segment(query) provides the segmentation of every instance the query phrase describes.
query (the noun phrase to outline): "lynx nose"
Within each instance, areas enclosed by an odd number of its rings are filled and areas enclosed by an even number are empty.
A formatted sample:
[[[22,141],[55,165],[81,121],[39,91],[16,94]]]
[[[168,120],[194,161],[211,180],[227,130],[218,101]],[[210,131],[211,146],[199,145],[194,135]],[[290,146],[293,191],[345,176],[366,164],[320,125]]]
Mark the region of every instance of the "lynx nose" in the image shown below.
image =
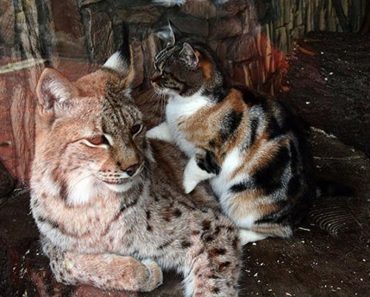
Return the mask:
[[[124,170],[130,177],[134,175],[137,171],[139,167],[139,164],[137,163],[135,164],[130,166]]]

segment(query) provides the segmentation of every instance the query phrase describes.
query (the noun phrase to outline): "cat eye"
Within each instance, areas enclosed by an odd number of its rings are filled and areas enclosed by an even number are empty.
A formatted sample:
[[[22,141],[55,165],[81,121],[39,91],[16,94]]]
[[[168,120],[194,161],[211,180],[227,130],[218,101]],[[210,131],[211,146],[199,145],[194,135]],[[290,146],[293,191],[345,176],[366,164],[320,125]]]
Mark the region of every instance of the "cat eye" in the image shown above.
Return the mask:
[[[131,134],[134,135],[139,134],[137,133],[141,132],[143,126],[140,124],[135,124],[135,125],[131,127]]]
[[[104,135],[96,135],[98,136],[94,136],[90,138],[87,138],[87,141],[93,145],[100,145],[104,144],[109,145],[109,141],[108,140]]]

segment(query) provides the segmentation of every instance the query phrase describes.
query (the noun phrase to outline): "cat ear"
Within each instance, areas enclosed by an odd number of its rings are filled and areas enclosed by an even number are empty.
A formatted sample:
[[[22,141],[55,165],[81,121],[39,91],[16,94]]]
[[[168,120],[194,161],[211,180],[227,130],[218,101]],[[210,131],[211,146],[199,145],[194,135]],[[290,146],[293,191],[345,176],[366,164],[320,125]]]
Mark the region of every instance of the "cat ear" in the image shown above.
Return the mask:
[[[159,38],[163,41],[164,41],[164,46],[167,47],[172,46],[174,45],[176,41],[175,32],[175,28],[171,22],[169,21],[168,20],[168,25],[164,27],[163,27],[156,33]]]
[[[199,61],[199,60],[198,56],[193,48],[189,43],[185,42],[184,42],[182,50],[180,51],[180,55],[181,59],[185,61],[186,64],[192,69],[196,69],[198,65]]]
[[[38,98],[38,102],[44,111],[55,111],[57,108],[61,109],[69,100],[78,95],[77,89],[73,86],[71,82],[66,79],[62,74],[55,70],[50,68],[46,68],[42,73],[40,77],[37,85],[36,92]]]

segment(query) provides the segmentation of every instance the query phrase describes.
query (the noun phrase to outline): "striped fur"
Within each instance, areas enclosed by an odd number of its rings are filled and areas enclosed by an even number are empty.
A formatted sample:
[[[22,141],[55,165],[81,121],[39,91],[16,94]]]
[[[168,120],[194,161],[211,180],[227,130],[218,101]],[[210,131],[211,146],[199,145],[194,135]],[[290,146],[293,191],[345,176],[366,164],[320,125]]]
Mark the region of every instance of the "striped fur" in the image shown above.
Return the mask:
[[[106,289],[150,291],[162,283],[162,269],[173,269],[184,275],[185,296],[238,296],[237,284],[240,268],[240,245],[237,230],[232,222],[220,212],[204,189],[196,189],[191,202],[181,191],[182,170],[178,168],[181,158],[178,152],[164,143],[149,143],[145,137],[145,129],[142,125],[142,116],[127,92],[130,73],[122,77],[123,70],[116,72],[112,60],[117,59],[116,54],[104,68],[72,83],[54,70],[48,69],[43,72],[38,84],[37,93],[39,98],[36,133],[36,154],[33,162],[31,186],[32,191],[31,210],[40,232],[44,251],[50,259],[50,265],[57,280],[70,284],[84,283]]]
[[[166,122],[147,132],[150,138],[159,138],[164,129],[171,132],[168,140],[172,141],[191,158],[188,166],[184,178],[184,188],[187,193],[192,191],[201,180],[210,179],[213,190],[218,198],[224,212],[242,229],[241,236],[244,243],[271,236],[284,238],[292,236],[292,226],[301,219],[314,194],[308,171],[309,163],[304,151],[303,141],[299,136],[294,118],[282,104],[274,100],[255,95],[247,90],[230,87],[225,83],[225,79],[211,51],[201,44],[185,39],[180,39],[160,52],[155,59],[155,64],[158,74],[153,80],[154,87],[161,93],[167,94],[169,99],[166,108]],[[199,168],[193,167],[194,159]]]

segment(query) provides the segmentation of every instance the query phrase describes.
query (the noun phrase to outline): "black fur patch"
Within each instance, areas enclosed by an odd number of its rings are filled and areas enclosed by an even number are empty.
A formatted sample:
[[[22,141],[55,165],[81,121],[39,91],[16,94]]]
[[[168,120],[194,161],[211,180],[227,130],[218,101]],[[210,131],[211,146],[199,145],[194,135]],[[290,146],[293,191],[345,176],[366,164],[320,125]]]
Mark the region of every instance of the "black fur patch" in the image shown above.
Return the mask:
[[[255,187],[260,188],[265,190],[265,194],[271,193],[275,190],[280,187],[281,183],[281,178],[284,170],[290,161],[290,157],[288,148],[282,147],[274,157],[272,160],[270,160],[266,166],[259,169],[255,173],[252,177]]]
[[[248,180],[241,182],[234,185],[230,187],[229,191],[231,191],[233,193],[239,193],[248,190],[254,189],[254,183],[252,181]]]
[[[289,197],[293,197],[297,195],[301,187],[301,177],[296,175],[294,175],[289,181],[287,187],[287,196]]]
[[[259,118],[255,117],[257,118],[253,118],[250,122],[250,129],[249,142],[249,146],[251,146],[255,141],[257,135],[257,131],[259,124]]]
[[[292,209],[292,204],[291,204],[286,201],[280,201],[276,203],[278,204],[278,210],[275,212],[268,214],[264,216],[260,219],[256,221],[255,220],[255,224],[260,224],[273,223],[278,224],[289,221],[289,217],[291,213]]]
[[[223,142],[227,140],[232,136],[234,132],[239,126],[241,122],[243,116],[243,112],[237,112],[233,110],[233,111],[230,112],[226,114],[222,122],[222,127],[220,131],[220,135],[221,139]]]
[[[192,245],[191,242],[185,240],[181,242],[181,247],[184,249],[188,248]]]
[[[198,156],[196,161],[198,166],[203,170],[209,173],[219,174],[220,170],[220,166],[217,164],[215,154],[212,152],[208,150],[207,150],[204,158],[198,158]]]

